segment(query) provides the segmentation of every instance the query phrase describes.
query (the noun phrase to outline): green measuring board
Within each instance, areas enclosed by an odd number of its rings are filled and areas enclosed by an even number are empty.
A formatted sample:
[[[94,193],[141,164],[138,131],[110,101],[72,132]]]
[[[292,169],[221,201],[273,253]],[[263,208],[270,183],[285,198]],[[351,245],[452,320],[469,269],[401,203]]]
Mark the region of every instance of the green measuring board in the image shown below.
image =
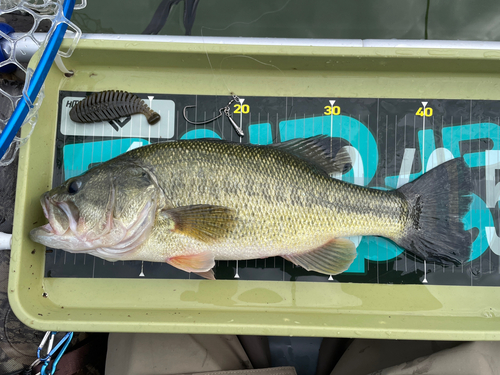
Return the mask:
[[[390,241],[380,237],[360,236],[351,238],[357,247],[358,256],[349,269],[341,275],[330,277],[305,270],[279,257],[244,261],[218,261],[215,270],[217,279],[344,282],[456,285],[500,285],[500,270],[499,265],[500,241],[498,237],[499,213],[497,202],[500,196],[500,121],[498,116],[500,103],[493,101],[412,99],[269,97],[241,97],[239,101],[231,104],[232,117],[246,135],[240,138],[226,117],[197,126],[187,123],[182,114],[185,106],[194,106],[187,112],[191,121],[204,122],[216,117],[231,97],[138,93],[162,118],[158,124],[150,126],[142,115],[136,115],[110,123],[76,124],[69,117],[70,108],[89,93],[61,91],[53,182],[54,186],[128,150],[152,143],[176,139],[216,138],[237,142],[265,145],[323,134],[327,136],[333,154],[345,146],[354,162],[339,178],[351,183],[378,189],[394,189],[417,178],[426,171],[447,160],[462,156],[469,167],[474,184],[473,201],[463,223],[473,237],[472,253],[469,262],[457,267],[422,262]],[[84,254],[72,254],[56,249],[47,249],[45,275],[49,277],[120,278],[198,278],[198,276],[182,272],[166,264],[134,261],[112,263]]]

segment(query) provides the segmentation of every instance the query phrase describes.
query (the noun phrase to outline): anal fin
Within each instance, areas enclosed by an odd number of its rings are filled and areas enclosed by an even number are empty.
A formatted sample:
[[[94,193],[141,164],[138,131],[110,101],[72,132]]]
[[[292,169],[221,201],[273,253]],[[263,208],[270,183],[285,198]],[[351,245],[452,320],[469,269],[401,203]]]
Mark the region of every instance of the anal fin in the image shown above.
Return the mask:
[[[313,271],[324,274],[331,275],[339,274],[347,270],[357,256],[356,248],[353,242],[347,239],[338,238],[330,241],[318,248],[303,254],[282,255],[282,257],[297,265],[302,267],[309,271]]]
[[[213,270],[210,270],[206,272],[193,272],[196,274],[206,279],[211,280],[215,280],[215,276]]]

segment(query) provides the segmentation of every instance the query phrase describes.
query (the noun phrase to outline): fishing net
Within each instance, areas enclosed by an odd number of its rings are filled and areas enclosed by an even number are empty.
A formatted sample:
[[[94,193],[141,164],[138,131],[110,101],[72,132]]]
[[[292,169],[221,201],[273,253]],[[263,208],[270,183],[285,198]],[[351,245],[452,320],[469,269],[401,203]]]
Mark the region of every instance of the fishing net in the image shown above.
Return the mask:
[[[60,59],[71,55],[81,35],[80,29],[65,17],[63,11],[63,0],[0,0],[0,22],[4,23],[0,28],[0,86],[0,133],[4,130],[16,107],[21,100],[25,100],[30,109],[28,114],[23,122],[23,126],[27,126],[29,130],[24,137],[20,137],[20,131],[16,136],[5,154],[0,161],[0,167],[8,165],[14,160],[18,150],[30,137],[37,122],[37,114],[44,98],[44,87],[43,84],[35,101],[30,101],[27,92],[33,72],[31,68],[27,67],[26,55],[30,53],[29,49],[34,46],[38,51],[34,58],[38,58],[46,47],[56,28],[59,24],[63,23],[68,25],[67,37],[73,38],[73,42],[66,51],[59,50],[56,59],[57,64],[64,73],[65,69]],[[20,27],[13,27],[6,21],[14,19],[14,21],[24,18],[29,19],[27,28],[22,26],[22,22],[17,22]],[[8,84],[17,78],[25,81],[22,90],[11,89],[17,85]],[[49,29],[44,38],[34,34],[44,26]],[[81,0],[75,6],[75,10],[84,8],[87,0]]]
[[[68,25],[67,37],[73,37],[73,42],[66,51],[59,50],[57,59],[70,56],[81,34],[80,30],[63,16],[63,0],[0,0],[0,134],[4,131],[17,105],[25,100],[30,109],[26,118],[20,119],[29,130],[22,138],[19,132],[0,161],[0,231],[11,232],[14,207],[15,180],[17,168],[17,151],[26,142],[33,131],[37,120],[37,114],[44,98],[44,89],[43,84],[35,101],[31,101],[27,93],[32,79],[33,70],[36,64],[28,65],[31,55],[37,50],[39,51],[32,57],[33,63],[37,61],[45,49],[57,26],[63,23]],[[0,277],[0,347],[0,374],[17,374],[35,359],[37,346],[44,332],[35,331],[23,325],[14,315],[8,304],[7,293],[7,278]],[[8,275],[9,253],[3,251],[0,255],[0,275]],[[86,5],[84,0],[75,9],[82,8]]]

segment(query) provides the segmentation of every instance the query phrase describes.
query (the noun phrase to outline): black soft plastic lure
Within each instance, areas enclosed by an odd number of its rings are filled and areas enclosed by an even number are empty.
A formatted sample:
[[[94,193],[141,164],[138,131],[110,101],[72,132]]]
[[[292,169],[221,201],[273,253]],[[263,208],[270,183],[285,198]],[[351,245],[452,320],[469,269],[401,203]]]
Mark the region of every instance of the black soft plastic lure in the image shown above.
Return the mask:
[[[75,122],[82,123],[86,123],[115,120],[125,116],[140,113],[144,114],[147,120],[150,125],[156,124],[161,118],[159,114],[155,112],[141,99],[137,96],[128,92],[122,91],[109,90],[95,93],[94,93],[74,105],[70,112],[70,118]]]

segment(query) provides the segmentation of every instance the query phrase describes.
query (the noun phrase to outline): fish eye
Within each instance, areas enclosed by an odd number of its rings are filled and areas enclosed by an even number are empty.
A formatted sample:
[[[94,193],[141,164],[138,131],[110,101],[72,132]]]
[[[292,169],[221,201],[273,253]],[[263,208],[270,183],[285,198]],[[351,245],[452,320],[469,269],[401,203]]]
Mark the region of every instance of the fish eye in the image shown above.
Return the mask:
[[[78,192],[82,185],[82,181],[80,180],[75,180],[71,182],[68,187],[68,193],[71,194],[75,194]]]

